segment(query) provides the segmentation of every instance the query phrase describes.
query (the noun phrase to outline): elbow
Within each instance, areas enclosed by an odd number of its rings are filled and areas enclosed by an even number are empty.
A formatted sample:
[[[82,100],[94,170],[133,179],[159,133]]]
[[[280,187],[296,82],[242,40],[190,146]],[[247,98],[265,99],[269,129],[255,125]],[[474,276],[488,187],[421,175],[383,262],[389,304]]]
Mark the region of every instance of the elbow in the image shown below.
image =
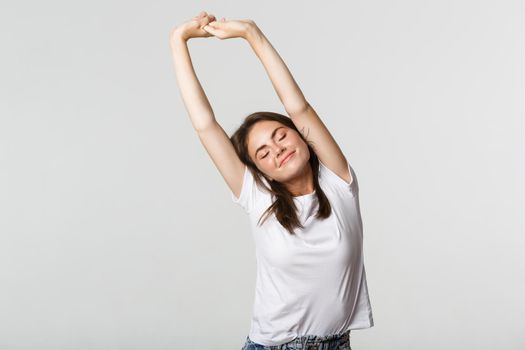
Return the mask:
[[[295,105],[292,107],[286,108],[286,111],[290,118],[293,118],[298,115],[302,115],[310,108],[310,104],[305,100],[303,103],[296,105]]]
[[[195,124],[193,126],[196,133],[199,134],[205,133],[211,129],[213,129],[217,124],[215,120],[214,120],[207,122],[203,123]]]

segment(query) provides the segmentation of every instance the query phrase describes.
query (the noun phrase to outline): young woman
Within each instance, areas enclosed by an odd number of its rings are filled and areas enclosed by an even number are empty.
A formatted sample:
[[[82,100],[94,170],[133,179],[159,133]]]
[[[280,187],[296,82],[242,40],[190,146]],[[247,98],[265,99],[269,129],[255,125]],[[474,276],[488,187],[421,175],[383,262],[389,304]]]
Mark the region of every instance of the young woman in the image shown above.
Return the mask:
[[[257,274],[255,300],[250,331],[242,349],[350,349],[350,330],[373,327],[373,321],[363,257],[363,237],[356,174],[339,147],[313,108],[306,100],[280,56],[254,22],[250,20],[217,20],[214,16],[203,11],[197,16],[173,29],[170,34],[170,41],[178,84],[186,108],[198,136],[231,191],[231,199],[242,207],[250,217],[252,235],[255,241],[257,262]],[[212,36],[222,39],[241,38],[247,41],[264,66],[288,116],[272,112],[258,112],[248,115],[230,139],[217,121],[207,98],[194,72],[187,46],[188,39]]]

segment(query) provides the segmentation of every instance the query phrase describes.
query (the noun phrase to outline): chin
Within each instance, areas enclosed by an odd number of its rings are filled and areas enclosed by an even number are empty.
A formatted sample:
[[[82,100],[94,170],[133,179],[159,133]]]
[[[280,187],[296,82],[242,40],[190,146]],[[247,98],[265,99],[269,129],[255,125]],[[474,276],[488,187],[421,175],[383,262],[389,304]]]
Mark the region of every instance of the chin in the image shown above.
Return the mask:
[[[296,164],[298,168],[302,170],[305,166],[309,166],[309,159],[300,157],[299,156],[296,160]]]
[[[299,175],[304,172],[305,167],[309,166],[309,162],[308,159],[304,159],[297,157],[297,158],[283,165],[284,170],[288,173],[295,177],[295,176]]]

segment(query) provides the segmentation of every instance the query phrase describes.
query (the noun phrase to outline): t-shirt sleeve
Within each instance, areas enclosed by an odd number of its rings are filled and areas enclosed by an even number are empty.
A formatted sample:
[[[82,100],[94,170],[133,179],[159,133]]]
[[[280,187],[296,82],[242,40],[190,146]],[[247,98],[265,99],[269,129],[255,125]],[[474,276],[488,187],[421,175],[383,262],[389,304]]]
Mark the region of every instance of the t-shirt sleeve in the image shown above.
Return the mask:
[[[320,176],[324,178],[331,186],[339,190],[344,191],[349,191],[351,194],[356,195],[359,189],[356,175],[353,169],[348,162],[346,163],[352,178],[350,183],[340,177],[319,160],[320,172]]]
[[[261,196],[261,191],[258,187],[256,183],[252,173],[245,164],[245,169],[243,178],[243,182],[241,192],[238,199],[230,189],[231,198],[233,202],[239,204],[248,214],[252,211],[257,201]]]

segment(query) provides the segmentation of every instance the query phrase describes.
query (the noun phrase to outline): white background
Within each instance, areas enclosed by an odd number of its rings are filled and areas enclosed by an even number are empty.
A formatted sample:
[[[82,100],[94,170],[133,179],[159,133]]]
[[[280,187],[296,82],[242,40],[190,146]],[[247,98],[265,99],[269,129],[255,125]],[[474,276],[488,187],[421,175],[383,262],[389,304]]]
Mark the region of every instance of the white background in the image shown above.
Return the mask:
[[[231,201],[229,190],[196,136],[178,92],[168,41],[169,29],[204,10],[227,19],[253,18],[282,56],[306,96],[332,132],[358,175],[365,240],[365,262],[375,327],[351,332],[352,349],[524,349],[525,223],[525,4],[521,1],[236,1],[90,1],[2,2],[0,12],[0,349],[241,349],[249,330],[255,278],[255,253],[246,215]],[[208,38],[189,41],[194,67],[221,124],[230,135],[246,115],[262,109],[285,113],[262,66],[245,40]]]

